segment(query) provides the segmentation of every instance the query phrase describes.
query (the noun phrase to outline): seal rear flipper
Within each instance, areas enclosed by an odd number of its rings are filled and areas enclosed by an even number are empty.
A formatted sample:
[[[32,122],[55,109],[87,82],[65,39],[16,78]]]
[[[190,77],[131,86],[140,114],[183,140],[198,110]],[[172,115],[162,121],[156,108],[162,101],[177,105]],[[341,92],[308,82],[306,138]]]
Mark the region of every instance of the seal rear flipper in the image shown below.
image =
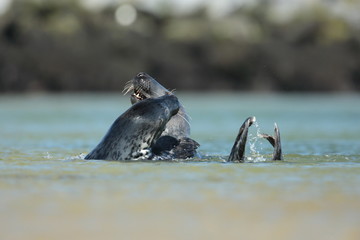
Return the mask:
[[[165,152],[169,152],[173,149],[180,144],[180,141],[177,139],[171,136],[162,136],[153,144],[152,149],[153,154],[157,155],[161,155]]]
[[[238,161],[239,162],[244,162],[244,158],[246,142],[247,141],[248,129],[256,120],[256,118],[254,117],[248,117],[244,122],[240,128],[234,144],[231,151],[230,155],[227,161],[230,162]]]
[[[174,158],[181,159],[186,159],[194,157],[197,155],[197,151],[196,150],[200,145],[199,143],[192,139],[190,138],[184,137],[179,140],[179,144],[171,151],[173,155]]]
[[[266,134],[260,134],[259,136],[263,138],[264,138],[269,141],[270,144],[274,147],[275,147],[275,138],[273,136]]]
[[[275,122],[274,132],[274,136],[273,136],[266,134],[261,134],[260,137],[267,139],[269,142],[274,148],[273,156],[272,160],[283,160],[281,143],[280,132],[280,131],[276,123]]]
[[[157,156],[164,160],[167,159],[185,159],[194,157],[197,153],[196,150],[200,145],[194,140],[190,138],[185,137],[180,139],[177,139],[171,136],[161,136],[152,147],[152,152]]]

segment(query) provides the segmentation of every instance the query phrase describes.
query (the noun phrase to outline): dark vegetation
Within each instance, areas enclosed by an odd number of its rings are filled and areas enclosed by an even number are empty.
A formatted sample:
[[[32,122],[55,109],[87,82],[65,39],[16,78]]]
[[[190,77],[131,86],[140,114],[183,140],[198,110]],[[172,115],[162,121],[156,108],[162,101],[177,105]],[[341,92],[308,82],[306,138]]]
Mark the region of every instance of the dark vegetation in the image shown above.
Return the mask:
[[[137,19],[132,25],[125,27],[116,22],[114,15],[117,6],[110,6],[98,11],[88,10],[75,0],[50,1],[14,0],[9,11],[0,17],[0,92],[49,91],[115,91],[122,90],[126,82],[138,72],[145,71],[156,78],[166,86],[183,90],[249,90],[272,91],[360,91],[360,29],[341,18],[333,15],[320,6],[299,11],[287,21],[275,21],[271,16],[269,9],[270,0],[251,7],[244,6],[219,19],[210,19],[203,8],[189,15],[179,16],[168,14],[158,15],[137,7]]]

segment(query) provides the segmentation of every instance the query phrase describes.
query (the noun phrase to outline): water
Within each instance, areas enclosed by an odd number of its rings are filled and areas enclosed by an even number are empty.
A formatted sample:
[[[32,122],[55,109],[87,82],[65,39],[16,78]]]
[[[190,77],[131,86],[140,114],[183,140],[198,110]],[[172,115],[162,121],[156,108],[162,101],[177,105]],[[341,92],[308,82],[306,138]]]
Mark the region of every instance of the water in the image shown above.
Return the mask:
[[[129,100],[119,94],[18,95],[0,96],[0,239],[141,239],[241,239],[360,239],[360,97],[355,95],[275,95],[217,94],[182,94],[180,98],[192,119],[192,137],[201,144],[200,151],[203,157],[194,161],[174,162],[135,162],[83,161],[83,156],[95,146],[117,116],[129,107]],[[247,152],[247,164],[224,163],[241,124],[249,116],[256,116],[259,124],[251,127]],[[274,122],[280,126],[285,162],[270,162],[272,149],[269,143],[256,137],[260,133],[273,134]]]

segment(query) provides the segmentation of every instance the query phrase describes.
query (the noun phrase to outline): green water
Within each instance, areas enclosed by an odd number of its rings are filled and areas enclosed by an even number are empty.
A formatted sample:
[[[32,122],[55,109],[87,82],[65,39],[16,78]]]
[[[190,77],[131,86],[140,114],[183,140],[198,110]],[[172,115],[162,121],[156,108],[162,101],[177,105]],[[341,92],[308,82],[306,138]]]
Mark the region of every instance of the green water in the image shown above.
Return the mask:
[[[0,95],[0,222],[1,226],[0,239],[113,239],[224,239],[360,239],[360,95],[252,95],[241,93],[184,94],[179,96],[191,117],[192,137],[201,144],[200,151],[202,158],[184,162],[132,162],[84,161],[82,157],[96,145],[114,120],[129,107],[129,99],[118,94],[18,95]],[[257,116],[258,125],[251,128],[247,153],[247,164],[224,163],[241,124],[247,116]],[[280,126],[285,162],[270,162],[272,150],[268,143],[256,138],[257,133],[272,133],[274,121]]]

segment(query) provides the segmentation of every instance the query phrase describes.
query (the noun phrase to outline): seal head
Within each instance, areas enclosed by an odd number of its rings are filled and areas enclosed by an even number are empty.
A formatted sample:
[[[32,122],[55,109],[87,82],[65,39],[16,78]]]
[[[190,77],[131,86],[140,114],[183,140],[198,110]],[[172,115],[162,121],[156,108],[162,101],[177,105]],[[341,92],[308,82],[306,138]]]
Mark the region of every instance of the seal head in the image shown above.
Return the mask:
[[[149,98],[155,98],[166,95],[170,95],[173,93],[164,87],[148,74],[144,72],[140,72],[131,80],[127,83],[124,89],[125,94],[132,92],[130,99],[132,104],[142,101]],[[178,112],[167,124],[162,136],[171,136],[177,139],[190,136],[190,129],[189,118],[185,111],[184,107],[180,103],[180,108]]]

